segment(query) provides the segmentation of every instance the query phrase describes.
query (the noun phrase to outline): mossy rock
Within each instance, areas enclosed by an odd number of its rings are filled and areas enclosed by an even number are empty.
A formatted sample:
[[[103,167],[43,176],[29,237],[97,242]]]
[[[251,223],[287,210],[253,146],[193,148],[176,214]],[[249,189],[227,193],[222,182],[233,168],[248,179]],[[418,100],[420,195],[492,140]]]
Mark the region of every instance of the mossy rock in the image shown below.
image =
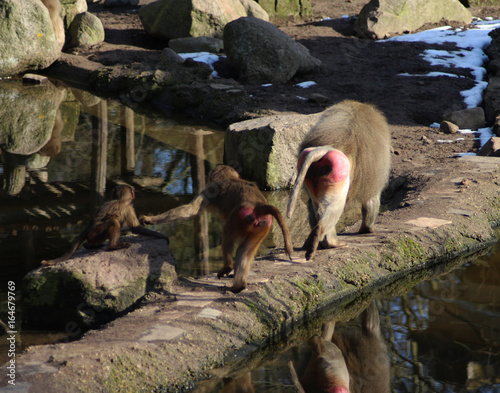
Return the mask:
[[[150,290],[167,290],[177,278],[175,271],[176,263],[166,242],[161,239],[151,239],[135,236],[126,240],[132,244],[130,248],[112,251],[100,250],[91,252],[84,250],[78,251],[72,259],[49,267],[41,267],[30,272],[24,277],[22,285],[22,300],[23,320],[25,325],[40,328],[62,328],[67,329],[72,326],[89,326],[111,320],[132,306]]]

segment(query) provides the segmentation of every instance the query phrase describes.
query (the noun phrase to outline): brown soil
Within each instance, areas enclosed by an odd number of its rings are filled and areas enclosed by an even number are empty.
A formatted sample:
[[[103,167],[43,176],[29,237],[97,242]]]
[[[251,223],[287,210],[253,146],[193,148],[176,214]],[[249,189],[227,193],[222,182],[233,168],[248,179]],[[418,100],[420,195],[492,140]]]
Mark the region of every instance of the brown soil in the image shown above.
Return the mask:
[[[457,153],[472,151],[475,147],[474,136],[465,136],[463,141],[451,143],[438,143],[437,140],[456,140],[456,136],[445,135],[437,129],[430,129],[429,124],[440,121],[444,113],[465,108],[460,92],[473,86],[473,78],[468,70],[461,71],[466,78],[430,77],[400,77],[398,73],[424,74],[430,71],[447,71],[438,67],[432,67],[419,56],[424,49],[432,46],[424,43],[376,42],[358,38],[354,30],[354,16],[358,14],[366,0],[313,0],[313,16],[307,20],[294,20],[275,22],[286,33],[307,47],[313,55],[324,63],[321,71],[310,75],[301,75],[286,84],[267,87],[257,86],[244,86],[253,98],[255,114],[261,115],[280,112],[315,113],[332,104],[348,98],[375,104],[385,113],[392,127],[394,155],[393,164],[395,176],[410,172],[415,168],[435,165],[436,161],[445,160]],[[89,59],[106,65],[129,64],[135,62],[157,61],[160,50],[167,46],[167,42],[150,37],[144,32],[135,7],[106,8],[101,4],[91,4],[88,9],[102,19],[106,32],[106,41],[102,44],[91,48],[79,49],[77,53]],[[475,7],[470,9],[474,16],[500,18],[500,7]],[[307,89],[302,89],[294,84],[308,80],[316,81],[316,85]],[[230,67],[219,63],[219,72],[225,77],[231,77]],[[323,96],[324,100],[310,99],[315,95]],[[141,6],[152,0],[141,0]],[[437,27],[428,25],[421,29]],[[342,18],[345,14],[350,18]]]

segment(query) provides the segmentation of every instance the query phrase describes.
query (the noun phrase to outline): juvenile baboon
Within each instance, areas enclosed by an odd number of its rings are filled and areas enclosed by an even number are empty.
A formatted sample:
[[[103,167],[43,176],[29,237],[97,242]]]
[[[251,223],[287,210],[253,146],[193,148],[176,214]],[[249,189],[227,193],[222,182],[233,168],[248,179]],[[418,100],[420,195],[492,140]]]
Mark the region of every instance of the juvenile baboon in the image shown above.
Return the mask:
[[[293,250],[291,239],[287,225],[278,209],[268,203],[265,197],[254,183],[241,179],[236,171],[229,166],[219,165],[209,173],[209,185],[191,202],[155,216],[146,216],[141,218],[141,224],[154,224],[192,218],[197,215],[204,209],[217,212],[225,222],[222,237],[222,249],[224,264],[223,268],[218,272],[218,279],[229,274],[234,269],[234,280],[233,285],[227,289],[236,293],[246,288],[247,284],[246,280],[250,267],[258,248],[270,230],[274,216],[280,226],[282,231],[285,243],[285,251],[289,256]],[[235,262],[233,262],[232,253],[236,246]]]
[[[135,212],[132,202],[135,196],[134,189],[127,185],[119,185],[114,188],[113,193],[112,200],[107,202],[99,209],[86,228],[79,236],[69,251],[59,258],[52,260],[46,260],[42,261],[42,265],[49,266],[69,259],[83,242],[87,240],[86,248],[95,248],[101,246],[104,241],[109,239],[108,249],[113,250],[130,247],[130,243],[124,242],[118,242],[123,228],[127,226],[133,233],[148,236],[164,239],[168,242],[168,237],[158,232],[150,230],[141,226]]]
[[[345,245],[337,239],[336,225],[344,210],[346,202],[357,200],[361,202],[362,212],[362,222],[359,233],[373,232],[373,226],[380,207],[380,195],[388,181],[390,166],[390,131],[384,115],[373,106],[350,100],[346,100],[325,110],[316,125],[308,132],[300,146],[298,162],[298,175],[289,200],[287,216],[292,216],[301,187],[304,182],[310,198],[310,221],[312,229],[303,246],[306,251],[306,260],[312,259],[319,244],[323,248],[339,247]]]
[[[64,24],[61,15],[61,5],[60,0],[41,0],[49,12],[56,39],[59,45],[61,51],[63,47],[65,42],[65,37]]]

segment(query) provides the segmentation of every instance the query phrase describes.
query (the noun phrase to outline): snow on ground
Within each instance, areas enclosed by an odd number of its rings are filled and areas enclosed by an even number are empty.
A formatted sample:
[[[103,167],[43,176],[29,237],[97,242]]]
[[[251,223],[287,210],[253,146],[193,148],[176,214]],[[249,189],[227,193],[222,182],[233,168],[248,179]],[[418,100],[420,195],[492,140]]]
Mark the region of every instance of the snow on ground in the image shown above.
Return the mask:
[[[218,78],[218,73],[214,70],[213,65],[215,62],[219,61],[219,57],[224,57],[226,56],[219,56],[219,55],[207,52],[198,52],[196,53],[179,53],[179,55],[184,61],[188,58],[190,58],[194,60],[195,61],[205,63],[209,65],[212,69],[213,70],[212,75],[212,77],[217,78]]]
[[[461,93],[468,108],[478,107],[482,101],[482,94],[488,83],[483,80],[487,70],[483,66],[488,59],[483,50],[491,43],[491,37],[487,34],[496,28],[500,27],[500,21],[496,20],[494,21],[478,21],[473,24],[474,27],[469,29],[456,29],[446,26],[411,34],[389,38],[384,41],[394,41],[423,42],[431,44],[436,44],[453,43],[457,46],[457,50],[450,51],[440,50],[425,50],[422,57],[432,65],[440,65],[450,68],[450,75],[460,76],[453,73],[453,68],[461,68],[470,69],[475,79],[476,85],[471,89]],[[442,73],[429,73],[421,76],[437,76],[442,75]],[[415,76],[417,75],[401,74],[401,76]]]
[[[400,76],[437,76],[464,77],[453,73],[453,69],[460,68],[470,69],[475,80],[475,86],[471,89],[461,92],[467,107],[472,108],[479,106],[482,102],[482,95],[487,86],[487,82],[483,80],[486,75],[484,64],[488,59],[484,51],[491,42],[490,31],[500,27],[500,20],[478,21],[473,23],[473,27],[469,29],[455,29],[447,26],[411,34],[389,38],[385,41],[423,42],[433,44],[455,43],[457,50],[450,51],[429,49],[420,55],[432,65],[438,65],[450,68],[450,73],[431,72],[423,75],[400,74]],[[481,147],[492,137],[492,128],[482,128],[477,131]],[[463,133],[472,132],[471,130],[459,130]],[[435,122],[431,127],[435,126]]]
[[[424,51],[421,56],[432,65],[438,65],[450,68],[450,73],[436,72],[430,72],[426,74],[413,74],[403,73],[399,76],[425,76],[429,77],[440,76],[445,76],[457,78],[464,76],[453,73],[453,69],[460,68],[470,69],[475,81],[474,88],[460,92],[468,108],[478,107],[482,101],[482,95],[487,86],[487,82],[483,80],[486,74],[484,64],[488,59],[483,50],[491,43],[489,32],[500,27],[500,20],[492,20],[490,21],[477,21],[473,23],[473,27],[467,29],[463,28],[455,29],[449,26],[441,27],[416,33],[393,37],[383,41],[425,42],[431,44],[454,43],[458,49],[450,51],[430,49]],[[207,63],[213,68],[213,64],[219,60],[219,55],[205,52],[187,53],[178,54],[184,59],[191,58],[196,61]],[[478,130],[481,146],[492,136],[491,127]],[[312,80],[296,85],[302,88],[307,88],[315,84]],[[214,69],[212,77],[219,77]],[[265,83],[264,87],[272,85]],[[459,130],[464,133],[468,130]]]

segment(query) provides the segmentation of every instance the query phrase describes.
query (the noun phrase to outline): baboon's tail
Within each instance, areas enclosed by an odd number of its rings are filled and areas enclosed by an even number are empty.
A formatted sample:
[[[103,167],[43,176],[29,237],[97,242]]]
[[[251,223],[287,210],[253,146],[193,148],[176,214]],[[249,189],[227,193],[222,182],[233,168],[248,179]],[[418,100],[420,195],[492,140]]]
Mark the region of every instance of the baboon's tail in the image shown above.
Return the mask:
[[[279,209],[272,205],[266,204],[260,204],[256,206],[256,211],[257,209],[262,213],[267,214],[271,214],[277,221],[281,228],[284,239],[285,251],[291,259],[291,254],[293,251],[293,246],[290,234],[289,229]]]
[[[47,266],[51,266],[56,264],[60,262],[63,262],[71,258],[76,251],[83,243],[86,239],[91,227],[93,226],[93,219],[83,232],[79,236],[73,244],[71,249],[59,258],[52,260],[43,260],[40,265]]]
[[[309,168],[313,163],[319,160],[327,153],[333,149],[332,147],[328,146],[321,146],[312,149],[306,156],[303,162],[298,174],[289,199],[287,210],[287,217],[291,218],[301,189],[306,175]]]

